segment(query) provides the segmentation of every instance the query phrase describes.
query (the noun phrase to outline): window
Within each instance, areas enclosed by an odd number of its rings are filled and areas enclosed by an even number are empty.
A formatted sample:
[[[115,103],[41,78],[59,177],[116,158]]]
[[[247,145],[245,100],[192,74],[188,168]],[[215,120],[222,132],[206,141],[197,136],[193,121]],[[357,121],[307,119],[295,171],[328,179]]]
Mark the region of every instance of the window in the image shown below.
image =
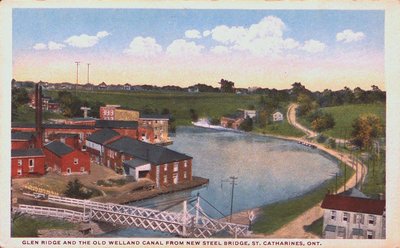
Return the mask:
[[[374,237],[374,232],[371,230],[367,230],[367,238],[369,239],[373,239]]]
[[[375,216],[371,215],[369,215],[368,219],[368,223],[372,225],[375,225],[375,219],[376,221]]]
[[[29,159],[29,167],[33,167],[34,165],[34,159]]]
[[[33,173],[34,171],[34,167],[30,167],[29,169],[29,173]]]
[[[344,222],[348,222],[349,218],[349,213],[345,213],[347,212],[343,213],[343,220]]]
[[[67,174],[71,174],[71,168],[67,168]]]
[[[18,175],[22,175],[22,169],[18,169],[17,172]]]
[[[187,177],[187,173],[188,172],[184,171],[183,178],[186,179]]]
[[[164,175],[163,179],[164,183],[167,183],[167,175]]]
[[[331,220],[336,220],[336,211],[331,211]]]
[[[178,162],[175,162],[174,165],[174,170],[172,171],[177,172],[178,170],[178,164],[179,166]]]
[[[74,163],[76,166],[79,162],[78,158],[74,158]]]
[[[164,166],[164,171],[168,171],[167,170],[168,165],[166,163]]]
[[[81,172],[85,172],[85,167],[81,167],[80,170]]]
[[[185,160],[184,162],[184,166],[186,169],[188,162],[187,164],[187,160]]]
[[[22,166],[22,160],[20,158],[18,161],[18,166]]]

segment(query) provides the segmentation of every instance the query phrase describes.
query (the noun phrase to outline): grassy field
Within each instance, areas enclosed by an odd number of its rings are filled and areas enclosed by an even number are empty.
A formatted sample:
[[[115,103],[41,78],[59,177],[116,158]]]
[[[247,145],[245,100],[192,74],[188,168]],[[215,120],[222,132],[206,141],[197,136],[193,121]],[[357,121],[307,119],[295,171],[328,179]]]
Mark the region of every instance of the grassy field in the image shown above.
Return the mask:
[[[182,92],[164,93],[166,92],[117,92],[109,91],[105,92],[99,91],[93,92],[85,91],[77,92],[77,96],[83,100],[91,102],[99,101],[105,104],[116,104],[121,105],[122,108],[127,108],[139,110],[143,110],[147,107],[160,111],[165,108],[168,108],[175,118],[177,125],[186,125],[190,124],[190,109],[194,109],[200,118],[203,117],[217,118],[219,119],[221,115],[233,113],[239,108],[246,108],[250,105],[256,106],[259,95],[244,95],[213,93],[197,93],[193,94]],[[54,97],[58,94],[56,91],[49,91],[48,94]]]
[[[332,107],[322,108],[321,110],[328,113],[332,114],[334,118],[335,122],[335,126],[331,129],[324,132],[323,133],[328,136],[338,138],[347,138],[351,135],[352,125],[353,121],[361,115],[364,114],[374,114],[381,118],[385,125],[385,116],[386,108],[385,104],[379,103],[373,104],[359,104],[345,105]],[[310,127],[311,125],[308,121],[303,118],[300,118],[299,122],[305,126]]]
[[[253,228],[254,232],[259,233],[270,234],[272,233],[302,214],[304,212],[312,207],[323,199],[329,189],[332,193],[335,189],[336,181],[334,177],[315,190],[308,193],[302,196],[292,199],[271,204],[263,208],[263,213],[256,221]],[[339,173],[341,174],[338,178],[338,189],[344,184],[344,173]],[[354,174],[354,170],[347,166],[346,181]],[[344,166],[342,163],[341,167],[341,171],[344,171]]]
[[[298,130],[288,123],[286,119],[285,118],[282,122],[274,123],[268,125],[264,128],[255,128],[254,131],[258,133],[267,134],[268,134],[283,136],[300,137],[305,136],[303,132]]]
[[[12,237],[38,237],[38,229],[76,229],[76,224],[61,220],[46,218],[35,217],[23,216],[16,216],[12,224]]]
[[[380,193],[385,193],[386,180],[385,178],[386,174],[386,170],[385,161],[386,161],[384,151],[383,153],[382,151],[380,156],[370,160],[366,162],[367,168],[368,166],[368,172],[365,183],[362,186],[362,192],[368,196],[378,198]]]
[[[16,118],[12,121],[17,122],[34,123],[35,114],[35,110],[25,105],[24,106],[20,106],[18,109],[18,113],[16,117]],[[65,117],[60,113],[56,113],[48,111],[44,111],[43,114],[43,119],[46,120],[54,118],[52,119],[65,119]]]

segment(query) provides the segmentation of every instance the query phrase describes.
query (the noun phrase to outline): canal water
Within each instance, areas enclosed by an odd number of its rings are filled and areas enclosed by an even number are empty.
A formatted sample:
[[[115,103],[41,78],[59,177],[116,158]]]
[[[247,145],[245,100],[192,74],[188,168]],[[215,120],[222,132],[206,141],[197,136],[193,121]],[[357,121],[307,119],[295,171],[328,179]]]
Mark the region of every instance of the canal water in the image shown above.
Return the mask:
[[[168,148],[184,153],[193,157],[193,175],[208,178],[210,183],[205,187],[164,195],[148,200],[132,203],[132,205],[163,209],[168,208],[168,211],[179,211],[180,205],[171,208],[175,200],[192,197],[198,194],[212,204],[201,201],[201,206],[208,215],[214,218],[220,218],[230,214],[232,186],[228,179],[232,176],[237,177],[234,190],[233,213],[248,209],[299,196],[317,187],[327,180],[333,177],[339,170],[336,160],[328,155],[316,149],[309,148],[291,141],[251,134],[227,131],[219,131],[195,127],[178,127],[173,145]],[[163,233],[131,228],[108,233],[107,236],[133,236],[142,237],[155,236],[160,237],[169,235]]]

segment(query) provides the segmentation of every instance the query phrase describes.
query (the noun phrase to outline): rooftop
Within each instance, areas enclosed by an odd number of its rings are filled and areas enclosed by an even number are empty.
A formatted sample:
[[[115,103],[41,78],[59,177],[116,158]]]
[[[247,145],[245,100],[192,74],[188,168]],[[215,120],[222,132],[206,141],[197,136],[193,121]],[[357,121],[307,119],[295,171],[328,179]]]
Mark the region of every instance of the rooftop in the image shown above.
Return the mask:
[[[62,156],[70,153],[75,150],[69,146],[64,144],[64,143],[57,141],[53,141],[45,145],[45,149],[46,148],[50,151],[59,156]]]
[[[132,168],[135,168],[139,166],[145,165],[150,163],[150,162],[145,160],[139,159],[131,159],[133,160],[124,161],[124,164]]]
[[[354,197],[342,195],[327,194],[324,199],[322,203],[321,208],[328,209],[345,211],[361,213],[380,215],[383,215],[385,208],[385,200],[379,200],[364,198]]]
[[[134,129],[138,128],[138,122],[134,121],[128,121],[110,120],[97,120],[95,126],[97,128],[136,128]]]
[[[29,157],[44,156],[42,149],[36,148],[33,148],[29,149],[25,149],[11,150],[11,157]]]
[[[111,129],[105,128],[106,129],[102,129],[95,132],[89,136],[88,135],[87,140],[91,141],[98,144],[103,144],[110,139],[120,135],[119,133]]]
[[[161,164],[189,159],[193,158],[186,155],[169,149],[164,147],[151,144],[140,141],[127,137],[123,137],[119,139],[106,145],[110,149],[128,154],[134,157],[149,161],[153,164],[159,165]]]
[[[32,140],[32,139],[34,135],[34,133],[32,132],[13,132],[15,133],[11,133],[11,139],[14,140],[28,141]]]

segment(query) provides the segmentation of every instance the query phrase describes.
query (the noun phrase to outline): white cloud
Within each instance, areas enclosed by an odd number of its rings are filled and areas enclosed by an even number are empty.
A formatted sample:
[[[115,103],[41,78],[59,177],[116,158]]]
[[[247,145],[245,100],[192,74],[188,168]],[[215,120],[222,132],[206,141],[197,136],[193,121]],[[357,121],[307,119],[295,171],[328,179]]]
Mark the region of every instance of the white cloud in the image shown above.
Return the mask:
[[[343,31],[336,34],[336,40],[338,41],[342,41],[346,43],[351,42],[359,41],[365,38],[365,34],[361,32],[354,32],[350,29],[345,29],[347,30],[343,30]]]
[[[293,49],[299,47],[300,44],[298,44],[300,43],[291,38],[287,38],[289,39],[285,39],[283,42],[283,47],[286,49]]]
[[[60,50],[65,47],[65,45],[60,43],[52,42],[54,41],[49,41],[48,44],[48,49],[51,50]]]
[[[124,50],[124,53],[135,56],[143,57],[150,58],[148,57],[153,57],[157,55],[162,52],[162,47],[158,44],[157,43],[155,39],[151,37],[145,37],[139,36],[134,38],[131,42],[129,46],[129,48]]]
[[[206,37],[210,35],[211,33],[211,31],[210,30],[207,30],[203,31],[203,36]]]
[[[280,53],[284,50],[294,49],[300,46],[299,42],[291,38],[284,38],[283,34],[286,29],[286,26],[280,18],[273,16],[268,16],[263,18],[258,22],[247,27],[241,26],[235,26],[229,27],[225,25],[216,26],[215,28],[210,31],[207,30],[203,32],[203,36],[211,34],[213,39],[218,42],[233,49],[241,51],[247,51],[255,55],[259,56],[272,55]]]
[[[193,39],[197,39],[201,38],[201,35],[199,31],[195,29],[191,29],[193,30],[187,30],[185,33],[185,37],[188,38]]]
[[[210,50],[212,53],[220,55],[227,54],[230,52],[229,48],[225,46],[216,46],[214,47]]]
[[[186,40],[180,39],[176,39],[178,40],[174,40],[167,48],[166,51],[167,55],[179,57],[193,56],[200,55],[202,50],[204,49],[204,46],[200,45],[196,45],[196,43],[192,41],[193,42],[187,42]]]
[[[47,49],[47,45],[43,43],[36,43],[33,47],[34,50],[45,50]]]
[[[315,53],[322,52],[326,47],[327,46],[323,43],[317,40],[310,39],[310,40],[305,41],[304,47],[303,45],[301,48],[301,49],[311,53]]]
[[[101,31],[99,32],[95,35],[99,38],[103,38],[111,34],[106,31]]]
[[[71,46],[81,48],[85,48],[92,47],[97,44],[100,40],[101,39],[109,35],[111,35],[106,31],[99,31],[95,36],[91,36],[86,34],[82,34],[78,36],[75,35],[70,37],[63,41],[66,43]]]

